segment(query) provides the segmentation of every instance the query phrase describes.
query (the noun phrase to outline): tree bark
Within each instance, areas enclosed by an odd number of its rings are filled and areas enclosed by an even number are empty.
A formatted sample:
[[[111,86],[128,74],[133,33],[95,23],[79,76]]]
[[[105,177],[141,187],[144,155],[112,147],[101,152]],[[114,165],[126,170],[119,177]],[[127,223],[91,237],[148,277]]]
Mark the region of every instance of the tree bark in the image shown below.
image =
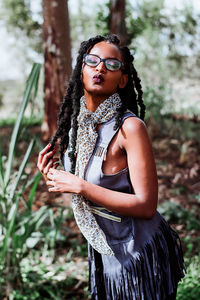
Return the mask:
[[[125,21],[125,17],[126,13],[125,14],[126,1],[124,0],[111,0],[110,7],[110,33],[118,35],[121,41],[121,45],[126,45],[128,41],[128,37],[126,25]]]
[[[57,128],[57,116],[60,104],[64,96],[65,88],[72,70],[71,63],[71,52],[70,29],[68,9],[68,5],[67,0],[43,0],[43,16],[44,20],[43,27],[43,38],[44,60],[44,109],[44,118],[42,126],[42,134],[44,141],[50,140]]]

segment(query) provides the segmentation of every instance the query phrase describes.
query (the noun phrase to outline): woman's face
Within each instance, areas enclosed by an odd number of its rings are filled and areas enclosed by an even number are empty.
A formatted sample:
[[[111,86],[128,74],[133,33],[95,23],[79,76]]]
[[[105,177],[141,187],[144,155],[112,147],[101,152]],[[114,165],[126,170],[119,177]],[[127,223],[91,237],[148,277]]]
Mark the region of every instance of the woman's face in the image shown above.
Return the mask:
[[[123,74],[122,70],[112,71],[106,69],[104,62],[100,62],[99,66],[94,67],[88,66],[84,62],[82,72],[82,80],[85,94],[90,94],[93,96],[99,96],[108,97],[117,91],[118,87],[123,88],[126,84],[128,79],[126,74]],[[93,54],[98,56],[102,59],[111,58],[119,59],[118,60],[123,62],[122,59],[121,53],[117,46],[103,41],[96,44],[88,53]]]

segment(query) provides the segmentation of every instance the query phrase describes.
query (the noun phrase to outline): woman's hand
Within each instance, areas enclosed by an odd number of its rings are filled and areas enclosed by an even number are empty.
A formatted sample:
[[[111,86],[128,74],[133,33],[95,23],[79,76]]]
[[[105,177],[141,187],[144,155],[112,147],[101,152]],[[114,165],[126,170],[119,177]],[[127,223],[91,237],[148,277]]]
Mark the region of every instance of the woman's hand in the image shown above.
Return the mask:
[[[46,175],[49,171],[50,168],[56,169],[59,165],[58,160],[59,162],[59,158],[55,157],[54,159],[55,152],[55,148],[51,151],[49,151],[51,144],[49,144],[39,153],[37,165],[38,168],[42,174],[45,180],[48,180]]]
[[[81,191],[81,185],[83,180],[76,176],[68,172],[60,170],[56,170],[55,168],[50,168],[48,173],[47,176],[48,179],[46,183],[50,188],[49,187],[49,192],[53,192],[70,193],[80,193]]]

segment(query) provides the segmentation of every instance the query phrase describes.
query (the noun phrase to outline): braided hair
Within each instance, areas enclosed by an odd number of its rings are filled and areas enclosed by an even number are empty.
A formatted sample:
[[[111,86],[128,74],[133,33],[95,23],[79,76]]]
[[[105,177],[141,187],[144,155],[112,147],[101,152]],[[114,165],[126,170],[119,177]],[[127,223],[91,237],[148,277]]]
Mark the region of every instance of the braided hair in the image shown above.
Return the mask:
[[[84,92],[83,84],[81,78],[83,55],[89,52],[94,45],[103,41],[116,45],[120,49],[125,66],[123,72],[128,75],[128,82],[124,88],[119,88],[117,92],[118,92],[122,101],[122,106],[118,110],[116,114],[115,124],[114,128],[116,129],[120,124],[121,119],[125,111],[128,109],[141,118],[144,119],[145,113],[145,106],[142,97],[143,93],[139,78],[133,64],[134,57],[131,54],[128,47],[120,47],[120,41],[116,35],[102,36],[98,35],[90,39],[81,43],[77,58],[75,67],[71,76],[69,82],[64,99],[62,103],[58,117],[58,128],[51,142],[51,148],[53,148],[57,140],[60,139],[60,155],[62,160],[65,150],[67,149],[69,142],[69,130],[72,129],[71,136],[72,143],[71,146],[71,152],[68,154],[71,161],[71,172],[75,173],[75,153],[76,143],[78,124],[77,119],[80,109],[80,98],[83,96]],[[140,113],[138,112],[138,108],[140,108]]]

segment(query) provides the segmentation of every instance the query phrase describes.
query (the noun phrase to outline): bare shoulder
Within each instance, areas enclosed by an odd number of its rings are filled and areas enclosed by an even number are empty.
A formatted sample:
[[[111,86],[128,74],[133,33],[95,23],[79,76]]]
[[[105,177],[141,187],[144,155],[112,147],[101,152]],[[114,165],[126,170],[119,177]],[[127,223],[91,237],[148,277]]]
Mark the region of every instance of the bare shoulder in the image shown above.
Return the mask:
[[[152,145],[145,123],[140,119],[131,117],[126,119],[122,125],[120,132],[120,147],[125,150],[128,156],[129,160],[129,165],[131,160],[132,161],[139,163],[143,162],[147,163],[147,161],[153,161],[153,152]]]
[[[124,137],[128,137],[134,134],[134,136],[139,134],[139,135],[143,134],[147,134],[147,129],[145,124],[141,119],[134,117],[128,117],[123,123],[121,127],[121,132]]]

